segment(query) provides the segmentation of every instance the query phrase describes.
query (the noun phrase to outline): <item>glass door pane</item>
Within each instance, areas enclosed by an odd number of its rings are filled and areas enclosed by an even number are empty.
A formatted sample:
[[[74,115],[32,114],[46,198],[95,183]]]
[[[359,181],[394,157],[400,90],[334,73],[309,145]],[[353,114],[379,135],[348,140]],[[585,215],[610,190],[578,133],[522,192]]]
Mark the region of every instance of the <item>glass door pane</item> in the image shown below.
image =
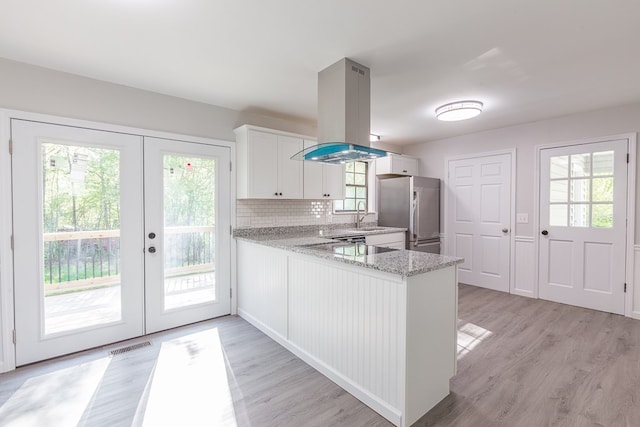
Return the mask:
[[[120,321],[122,317],[120,271],[120,154],[118,150],[50,143],[42,143],[41,147],[43,194],[42,212],[43,270],[42,297],[44,301],[44,327],[45,335]]]
[[[169,310],[196,304],[211,302],[215,300],[215,180],[216,160],[198,157],[167,154],[163,157],[164,227],[164,309]]]

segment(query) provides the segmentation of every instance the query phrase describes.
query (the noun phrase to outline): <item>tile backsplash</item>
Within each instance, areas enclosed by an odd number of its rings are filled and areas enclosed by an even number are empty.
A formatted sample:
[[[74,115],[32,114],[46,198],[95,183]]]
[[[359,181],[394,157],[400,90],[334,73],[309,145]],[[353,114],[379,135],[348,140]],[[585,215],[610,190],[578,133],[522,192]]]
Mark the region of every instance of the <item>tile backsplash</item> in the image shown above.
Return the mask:
[[[315,225],[347,223],[355,223],[355,214],[341,214],[337,215],[332,212],[332,201],[324,200],[273,200],[237,199],[236,228],[246,228],[288,226]],[[372,214],[366,219],[371,220]]]

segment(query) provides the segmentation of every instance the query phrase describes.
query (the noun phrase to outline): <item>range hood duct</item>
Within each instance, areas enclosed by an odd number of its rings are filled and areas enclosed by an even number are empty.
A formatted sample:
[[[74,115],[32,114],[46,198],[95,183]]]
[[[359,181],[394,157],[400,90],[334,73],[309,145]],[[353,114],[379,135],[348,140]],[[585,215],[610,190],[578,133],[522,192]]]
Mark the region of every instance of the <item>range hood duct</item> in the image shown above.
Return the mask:
[[[343,59],[319,72],[318,77],[318,145],[306,149],[294,155],[291,159],[337,164],[358,161],[367,161],[388,155],[385,151],[370,147],[370,69],[347,58]]]

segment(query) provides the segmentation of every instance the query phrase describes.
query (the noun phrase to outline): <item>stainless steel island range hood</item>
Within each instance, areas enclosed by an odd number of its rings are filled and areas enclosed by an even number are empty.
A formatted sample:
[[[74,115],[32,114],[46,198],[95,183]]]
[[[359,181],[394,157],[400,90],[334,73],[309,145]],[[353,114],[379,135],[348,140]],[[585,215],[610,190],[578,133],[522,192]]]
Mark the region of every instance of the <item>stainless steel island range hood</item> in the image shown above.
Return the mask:
[[[319,72],[318,77],[318,145],[306,149],[294,155],[291,159],[337,164],[363,160],[367,161],[388,155],[385,151],[370,147],[370,69],[347,58],[343,59]]]

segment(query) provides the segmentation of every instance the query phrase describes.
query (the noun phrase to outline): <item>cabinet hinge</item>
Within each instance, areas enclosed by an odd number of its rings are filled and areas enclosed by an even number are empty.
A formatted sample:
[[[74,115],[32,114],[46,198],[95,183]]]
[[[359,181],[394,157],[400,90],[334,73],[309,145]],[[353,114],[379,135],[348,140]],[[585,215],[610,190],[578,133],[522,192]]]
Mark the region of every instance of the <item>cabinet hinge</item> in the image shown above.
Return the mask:
[[[9,154],[12,155],[12,151],[13,151],[12,147],[13,143],[12,145],[12,140],[10,137],[9,142]]]
[[[628,292],[627,291],[627,283],[624,283],[624,293]]]
[[[232,298],[232,290],[230,287],[230,298]]]
[[[232,166],[232,162],[230,162],[230,172],[232,172],[233,171]]]
[[[230,225],[229,230],[231,236],[232,234],[232,225]]]
[[[627,163],[631,162],[630,161],[630,155],[631,154],[627,153],[626,158]]]
[[[15,328],[12,332],[12,338],[13,344],[16,344],[16,332]]]
[[[14,237],[12,234],[10,239],[11,239],[10,245],[11,247],[12,252],[14,249]]]

